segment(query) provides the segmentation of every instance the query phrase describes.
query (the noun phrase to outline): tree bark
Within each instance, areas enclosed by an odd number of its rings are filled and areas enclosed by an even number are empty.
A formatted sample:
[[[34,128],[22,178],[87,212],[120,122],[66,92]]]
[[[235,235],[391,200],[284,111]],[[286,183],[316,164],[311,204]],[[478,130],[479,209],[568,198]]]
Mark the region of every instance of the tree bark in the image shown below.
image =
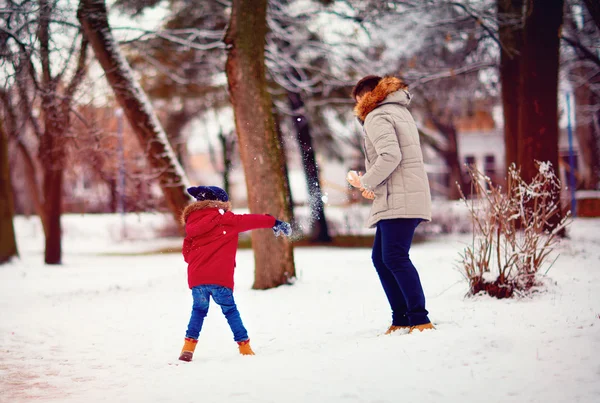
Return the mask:
[[[524,0],[497,0],[497,16],[499,23],[499,38],[501,45],[500,64],[499,71],[500,75],[504,122],[505,156],[505,168],[507,171],[510,164],[517,163],[518,155],[518,125],[520,74],[520,64],[523,45],[523,14]]]
[[[34,159],[30,151],[23,142],[20,135],[20,127],[24,128],[26,124],[23,119],[31,125],[35,132],[41,138],[43,132],[39,127],[37,120],[32,116],[30,104],[28,102],[24,111],[20,107],[20,112],[26,116],[21,115],[21,123],[19,123],[19,118],[14,106],[7,92],[0,91],[0,96],[6,112],[4,121],[6,124],[3,129],[9,139],[14,141],[23,161],[25,170],[25,182],[36,213],[41,221],[45,236],[48,234],[47,225],[41,191],[36,175],[37,169],[35,165]],[[26,99],[23,95],[27,92],[21,88],[21,102]],[[19,86],[23,86],[23,82],[19,82]]]
[[[583,189],[593,190],[598,189],[600,169],[600,153],[597,140],[594,134],[594,125],[592,113],[582,111],[585,105],[595,105],[599,100],[594,95],[587,85],[581,85],[574,90],[576,122],[577,124],[575,131],[579,145],[579,149],[583,166],[579,167],[579,171],[582,175],[582,185]]]
[[[558,173],[558,137],[559,133],[558,122],[558,103],[559,35],[563,17],[563,10],[564,0],[533,0],[528,3],[524,32],[524,43],[521,61],[521,88],[519,102],[518,165],[521,171],[521,176],[526,182],[530,182],[538,172],[536,161],[552,163],[554,170]],[[550,225],[554,227],[563,216],[558,213]],[[560,206],[560,195],[556,194],[555,202]]]
[[[249,208],[252,213],[268,213],[282,220],[289,221],[289,193],[283,173],[284,162],[280,143],[277,136],[272,110],[272,101],[267,89],[265,74],[264,51],[267,23],[266,18],[267,0],[233,0],[231,16],[225,39],[228,51],[226,66],[231,101],[234,109],[240,154],[245,173]],[[293,250],[290,240],[284,237],[275,238],[270,230],[257,230],[252,232],[252,241],[255,254],[255,280],[253,289],[267,289],[288,283],[295,277]]]
[[[223,168],[222,174],[223,180],[223,187],[225,191],[229,194],[231,193],[230,184],[230,175],[233,161],[232,160],[233,152],[235,145],[235,138],[232,133],[226,135],[220,130],[218,137],[221,147],[222,152]]]
[[[461,198],[459,187],[467,194],[469,190],[461,166],[461,162],[459,156],[458,135],[455,125],[452,123],[444,123],[432,113],[430,113],[430,119],[435,126],[447,140],[447,146],[441,150],[440,155],[444,160],[449,171],[449,180],[448,199],[453,200],[457,200]]]
[[[147,152],[148,161],[151,167],[156,170],[160,186],[173,216],[178,224],[181,212],[189,202],[194,200],[186,192],[189,182],[170,145],[166,135],[156,116],[146,95],[134,79],[132,70],[121,53],[114,39],[108,22],[106,5],[104,0],[80,0],[77,16],[103,70],[119,104],[123,109],[131,127],[136,134],[142,146]]]
[[[69,126],[70,111],[63,110],[64,104],[57,99],[56,88],[52,86],[46,89],[42,97],[42,108],[44,115],[44,131],[39,144],[40,150],[39,154],[43,172],[44,216],[46,220],[45,233],[45,264],[61,264],[62,256],[61,238],[62,234],[61,223],[62,205],[63,175],[65,164],[65,140],[64,135]]]
[[[320,184],[320,172],[317,163],[311,135],[309,122],[303,111],[304,107],[304,103],[300,94],[291,92],[288,92],[288,99],[292,112],[293,127],[295,128],[296,136],[302,159],[303,167],[307,183],[310,214],[310,220],[313,225],[311,239],[314,242],[331,242],[332,238],[329,234],[327,222],[325,214],[323,196]]]
[[[14,212],[14,205],[12,189],[10,178],[10,173],[8,157],[8,137],[3,127],[3,123],[0,119],[0,264],[6,263],[13,257],[18,255],[16,239],[13,220]]]
[[[25,180],[31,200],[34,206],[35,211],[40,219],[44,232],[46,237],[48,233],[48,226],[45,214],[44,204],[41,197],[41,192],[36,173],[37,172],[34,160],[30,152],[25,145],[20,139],[16,139],[16,145],[23,159],[25,171]]]

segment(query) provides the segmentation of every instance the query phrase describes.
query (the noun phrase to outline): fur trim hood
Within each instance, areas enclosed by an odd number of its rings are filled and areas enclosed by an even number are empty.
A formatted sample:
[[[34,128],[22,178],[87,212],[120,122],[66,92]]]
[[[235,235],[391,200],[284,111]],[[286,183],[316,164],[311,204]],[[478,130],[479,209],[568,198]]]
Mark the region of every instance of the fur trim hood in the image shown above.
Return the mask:
[[[381,79],[378,84],[374,89],[363,96],[360,101],[355,105],[354,112],[357,117],[363,122],[364,122],[368,114],[372,111],[389,96],[400,90],[404,90],[400,97],[393,96],[398,99],[389,100],[392,102],[402,104],[406,106],[410,103],[410,95],[407,90],[408,86],[403,81],[395,77],[389,76]]]
[[[195,202],[187,206],[183,211],[180,218],[181,223],[185,226],[187,220],[192,213],[202,210],[210,208],[222,209],[225,211],[231,211],[231,202],[224,202],[213,200],[206,200],[202,201]]]

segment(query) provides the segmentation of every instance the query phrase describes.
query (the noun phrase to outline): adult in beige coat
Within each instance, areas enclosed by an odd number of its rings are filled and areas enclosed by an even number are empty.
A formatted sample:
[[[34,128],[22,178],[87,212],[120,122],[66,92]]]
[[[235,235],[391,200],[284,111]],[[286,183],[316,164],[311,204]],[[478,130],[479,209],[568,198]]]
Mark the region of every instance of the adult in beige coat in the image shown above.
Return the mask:
[[[373,262],[392,310],[392,323],[385,334],[400,330],[410,332],[417,330],[433,329],[425,305],[425,299],[418,272],[410,260],[409,252],[415,230],[421,221],[431,221],[431,197],[416,125],[407,107],[412,99],[407,87],[399,78],[389,77],[367,76],[359,81],[351,93],[356,102],[355,112],[364,129],[365,137],[366,172],[363,176],[349,171],[348,180],[353,186],[361,189],[365,197],[374,199],[367,225],[372,228],[377,228],[372,254]]]

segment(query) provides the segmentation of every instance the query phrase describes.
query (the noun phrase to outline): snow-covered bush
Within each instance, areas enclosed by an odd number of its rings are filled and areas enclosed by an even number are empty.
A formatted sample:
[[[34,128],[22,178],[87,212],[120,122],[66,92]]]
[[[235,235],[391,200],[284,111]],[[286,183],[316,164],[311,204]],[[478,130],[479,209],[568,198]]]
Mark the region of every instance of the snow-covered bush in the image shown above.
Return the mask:
[[[505,298],[525,294],[539,283],[538,272],[549,263],[549,258],[568,222],[569,214],[560,219],[559,197],[561,186],[550,163],[538,163],[538,173],[529,184],[525,182],[513,164],[509,169],[506,189],[494,185],[490,179],[475,168],[468,168],[475,197],[469,200],[462,194],[464,202],[471,213],[473,229],[472,244],[466,247],[461,256],[461,264],[465,274],[470,283],[470,294],[474,295],[483,292],[498,298]]]

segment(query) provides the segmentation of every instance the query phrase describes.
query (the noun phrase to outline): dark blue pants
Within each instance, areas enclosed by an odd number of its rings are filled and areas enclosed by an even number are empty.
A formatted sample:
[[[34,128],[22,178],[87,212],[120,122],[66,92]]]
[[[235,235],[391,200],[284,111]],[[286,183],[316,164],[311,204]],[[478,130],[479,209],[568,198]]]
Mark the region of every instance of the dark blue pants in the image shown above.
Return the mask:
[[[425,299],[419,276],[409,257],[409,252],[415,230],[422,220],[418,219],[390,219],[377,222],[377,229],[372,254],[373,262],[392,310],[392,325],[399,326],[412,326],[429,323],[428,312],[425,308]]]
[[[213,299],[220,306],[229,324],[234,336],[236,342],[248,340],[248,335],[242,321],[234,300],[232,290],[226,287],[218,285],[201,285],[192,288],[193,303],[193,307],[190,320],[188,326],[186,337],[194,339],[198,339],[205,318],[208,312],[210,300],[211,295]]]

